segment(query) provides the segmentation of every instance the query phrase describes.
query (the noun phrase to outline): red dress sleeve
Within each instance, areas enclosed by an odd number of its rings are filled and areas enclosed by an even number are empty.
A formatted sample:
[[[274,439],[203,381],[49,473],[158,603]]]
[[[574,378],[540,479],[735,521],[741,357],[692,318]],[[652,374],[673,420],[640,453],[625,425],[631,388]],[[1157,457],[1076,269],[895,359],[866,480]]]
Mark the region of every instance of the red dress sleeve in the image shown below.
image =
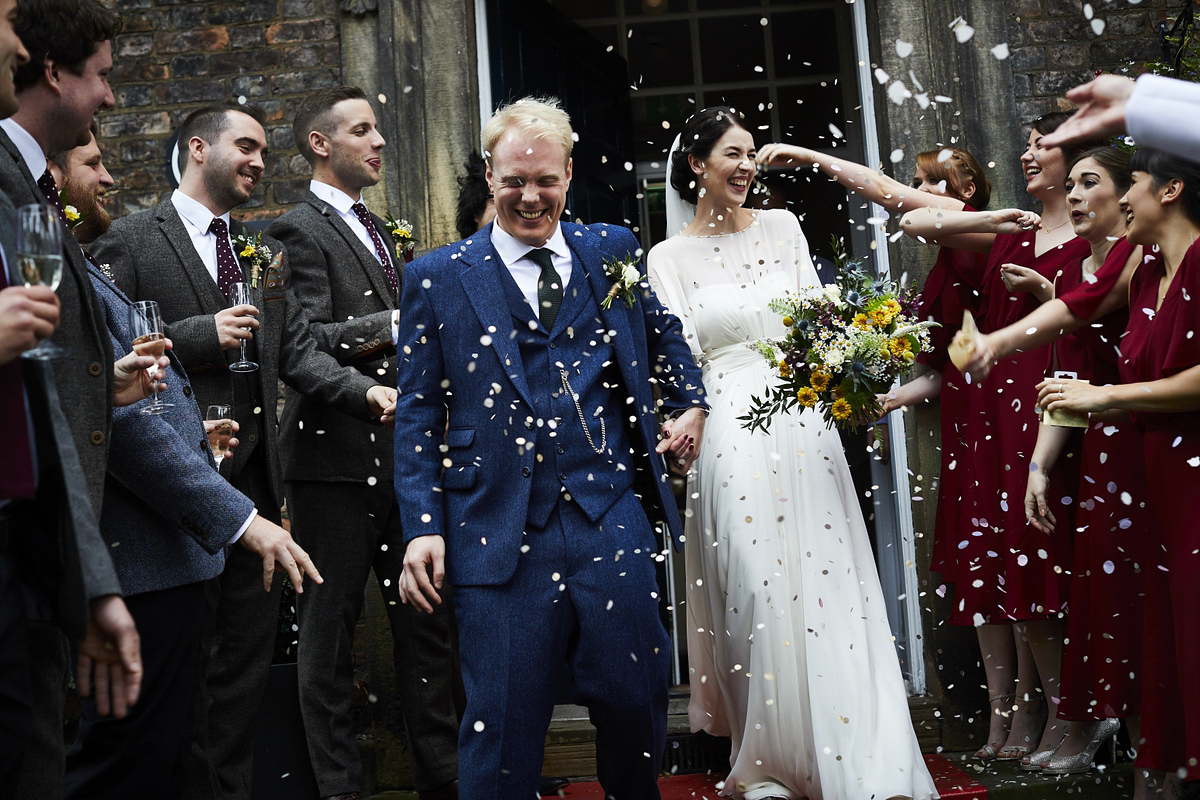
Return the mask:
[[[1060,295],[1060,298],[1077,317],[1090,320],[1104,301],[1115,289],[1130,255],[1136,247],[1122,236],[1112,247],[1102,266],[1087,280]],[[1123,287],[1120,292],[1123,300],[1127,303],[1127,292]]]

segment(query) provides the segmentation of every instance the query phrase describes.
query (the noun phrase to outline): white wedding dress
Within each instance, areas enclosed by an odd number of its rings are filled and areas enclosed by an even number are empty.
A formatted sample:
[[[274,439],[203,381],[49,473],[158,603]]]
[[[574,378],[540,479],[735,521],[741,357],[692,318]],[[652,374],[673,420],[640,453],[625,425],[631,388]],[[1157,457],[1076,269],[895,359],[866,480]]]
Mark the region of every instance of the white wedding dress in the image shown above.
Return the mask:
[[[780,316],[768,309],[768,302],[798,287],[819,284],[797,217],[785,210],[762,211],[750,228],[734,234],[697,237],[676,236],[654,247],[648,258],[649,280],[660,300],[682,320],[686,338],[701,366],[711,409],[687,502],[685,558],[692,729],[732,738],[731,771],[723,793],[755,800],[770,796],[832,800],[937,796],[918,748],[873,556],[838,433],[827,429],[818,414],[808,410],[775,418],[767,433],[747,431],[738,419],[772,379],[772,368],[752,343],[784,334]]]

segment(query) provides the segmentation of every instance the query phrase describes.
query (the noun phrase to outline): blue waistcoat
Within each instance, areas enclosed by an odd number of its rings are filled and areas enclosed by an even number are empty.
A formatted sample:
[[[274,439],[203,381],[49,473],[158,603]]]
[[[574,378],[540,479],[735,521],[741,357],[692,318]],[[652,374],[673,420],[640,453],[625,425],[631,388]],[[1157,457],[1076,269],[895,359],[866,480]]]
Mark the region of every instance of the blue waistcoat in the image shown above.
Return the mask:
[[[628,413],[623,413],[628,393],[623,386],[613,347],[582,264],[574,258],[570,282],[565,288],[563,301],[551,332],[535,321],[532,310],[506,267],[497,260],[507,301],[515,319],[516,340],[533,400],[540,447],[535,460],[527,521],[534,526],[544,527],[560,495],[573,499],[594,522],[634,483],[634,464],[626,426]]]

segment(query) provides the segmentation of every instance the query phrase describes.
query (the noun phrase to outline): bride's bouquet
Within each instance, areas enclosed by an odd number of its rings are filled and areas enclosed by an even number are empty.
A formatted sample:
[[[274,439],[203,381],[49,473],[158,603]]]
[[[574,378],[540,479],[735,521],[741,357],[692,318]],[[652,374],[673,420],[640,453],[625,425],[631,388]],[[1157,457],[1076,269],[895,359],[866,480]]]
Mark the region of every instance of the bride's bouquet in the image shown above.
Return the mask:
[[[819,409],[828,426],[849,429],[877,420],[882,411],[876,395],[888,391],[897,377],[909,369],[919,353],[930,349],[928,328],[936,324],[915,319],[921,298],[914,285],[904,289],[891,280],[869,274],[856,261],[843,264],[836,284],[806,288],[770,302],[771,310],[781,315],[788,333],[779,340],[760,340],[755,346],[776,369],[778,379],[761,399],[752,395],[749,413],[740,417],[745,428],[766,430],[774,417],[798,407]]]

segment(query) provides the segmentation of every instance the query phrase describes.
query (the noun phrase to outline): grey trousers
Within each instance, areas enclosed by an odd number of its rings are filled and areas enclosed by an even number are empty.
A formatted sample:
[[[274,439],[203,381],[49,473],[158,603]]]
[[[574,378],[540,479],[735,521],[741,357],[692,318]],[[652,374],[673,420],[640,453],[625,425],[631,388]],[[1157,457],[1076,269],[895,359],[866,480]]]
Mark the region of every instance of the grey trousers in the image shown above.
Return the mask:
[[[398,584],[405,550],[399,522],[399,513],[391,485],[339,482],[289,482],[288,505],[294,539],[311,555],[324,579],[323,585],[307,584],[296,605],[300,630],[298,652],[301,705],[313,768],[322,797],[361,790],[362,769],[355,735],[353,638],[364,603],[366,584],[373,570],[383,595],[391,630],[397,693],[412,756],[416,788],[424,792],[458,778],[457,737],[463,700],[449,591],[431,616],[399,602]]]

